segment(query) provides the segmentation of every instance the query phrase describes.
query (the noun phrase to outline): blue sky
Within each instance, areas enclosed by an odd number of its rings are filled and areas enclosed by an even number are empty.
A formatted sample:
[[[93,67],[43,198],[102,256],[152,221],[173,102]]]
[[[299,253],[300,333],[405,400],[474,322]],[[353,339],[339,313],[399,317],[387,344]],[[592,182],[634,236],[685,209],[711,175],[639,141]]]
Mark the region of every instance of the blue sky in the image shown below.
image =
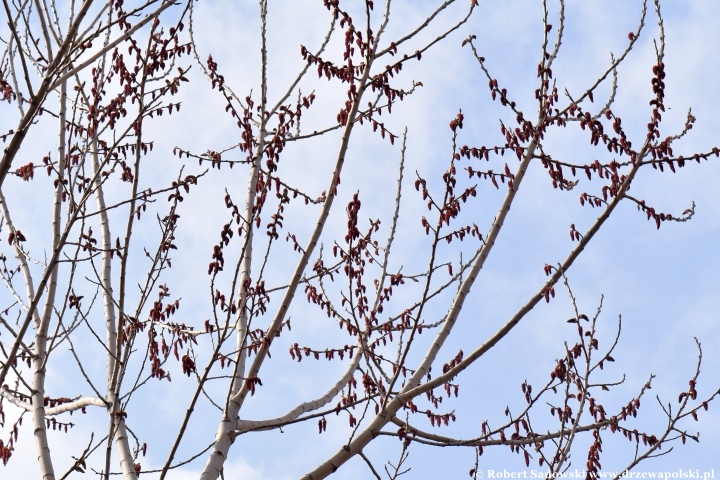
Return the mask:
[[[658,432],[665,423],[655,396],[674,405],[694,372],[698,356],[693,337],[702,342],[704,355],[698,395],[707,398],[719,385],[720,256],[716,248],[720,232],[720,159],[713,158],[671,173],[642,169],[630,193],[675,216],[696,202],[696,216],[688,223],[665,222],[659,230],[628,202],[622,203],[567,275],[582,312],[594,313],[603,294],[600,346],[611,343],[620,314],[624,324],[614,363],[603,372],[603,380],[627,379],[604,398],[607,411],[614,411],[636,394],[651,374],[657,375],[634,425]],[[408,88],[417,80],[425,86],[394,107],[385,124],[397,134],[409,128],[399,230],[389,267],[415,273],[426,267],[427,244],[418,219],[428,211],[412,186],[418,172],[435,189],[452,153],[449,123],[461,108],[466,119],[457,144],[474,146],[502,144],[498,119],[510,126],[514,118],[490,99],[486,79],[463,41],[471,33],[492,74],[532,119],[542,27],[541,1],[512,0],[481,3],[468,23],[396,77],[397,84]],[[460,350],[472,351],[511,317],[544,282],[543,265],[561,262],[573,246],[568,234],[572,222],[582,231],[593,223],[598,212],[578,204],[579,191],[597,191],[598,185],[583,178],[571,193],[554,190],[541,164],[532,164],[497,244],[473,288],[450,341],[442,348],[438,368]],[[521,382],[542,385],[575,332],[565,322],[573,310],[564,289],[558,284],[554,301],[540,304],[501,343],[460,376],[461,396],[440,408],[455,411],[458,422],[434,431],[422,415],[412,420],[419,428],[450,436],[477,437],[481,421],[500,424],[506,406],[522,408]],[[691,132],[674,147],[676,154],[706,152],[718,144],[720,91],[716,81],[720,66],[717,26],[720,6],[711,0],[688,2],[663,2],[666,39],[666,111],[661,131],[664,137],[681,131],[688,107],[698,119]],[[351,342],[335,323],[305,301],[300,293],[291,310],[293,332],[278,339],[261,375],[264,386],[245,404],[243,419],[273,418],[326,391],[349,362],[293,362],[285,351],[294,343],[322,348]],[[228,218],[222,203],[226,187],[240,204],[247,180],[247,169],[212,171],[181,208],[181,231],[173,272],[164,279],[174,294],[182,297],[181,321],[199,328],[209,315],[207,264],[219,231]],[[561,94],[565,87],[577,97],[627,44],[627,33],[636,30],[642,2],[624,0],[566,1],[566,33],[553,71]],[[200,153],[238,143],[240,133],[224,110],[224,102],[194,68],[180,96],[184,106],[179,114],[150,125],[156,144],[143,169],[144,187],[172,178],[182,163],[170,154],[174,146]],[[328,431],[318,436],[315,422],[239,437],[232,449],[225,478],[296,479],[335,452],[348,436],[346,417],[328,418]],[[379,242],[384,245],[392,212],[400,150],[365,127],[355,130],[339,194],[323,238],[326,248],[345,235],[345,206],[356,191],[363,202],[360,218],[382,218]],[[196,30],[200,59],[212,54],[225,78],[240,97],[258,92],[259,60],[257,3],[198,2]],[[268,29],[270,103],[285,90],[302,63],[299,44],[314,50],[325,34],[329,17],[319,0],[271,2]],[[128,425],[150,446],[143,468],[161,467],[194,386],[176,366],[172,383],[148,386],[129,411]],[[642,38],[619,69],[619,85],[614,110],[638,145],[649,120],[654,39],[659,34],[652,8]],[[289,146],[282,160],[281,177],[315,197],[326,189],[339,138],[338,131],[318,139]],[[720,417],[714,404],[697,422],[685,421],[688,432],[701,431],[701,444],[676,445],[675,452],[642,464],[637,471],[719,468],[715,453],[720,442]],[[465,478],[474,461],[473,450],[437,449],[414,445],[409,454],[410,478]],[[317,102],[301,122],[305,133],[332,124],[346,97],[342,86],[310,76],[302,85],[303,93],[315,91]],[[546,152],[559,159],[576,163],[612,160],[603,150],[589,147],[586,133],[574,125],[547,135]],[[102,411],[74,417],[72,434],[50,434],[59,472],[93,431],[102,437],[106,426]],[[8,178],[8,194],[15,221],[37,237],[48,236],[48,226],[32,194],[17,178]],[[186,458],[211,442],[220,416],[207,402],[199,406],[177,458]],[[386,41],[415,28],[439,2],[395,0]],[[48,387],[54,397],[91,393],[67,363],[70,354],[62,350],[57,364],[49,366]],[[462,214],[485,232],[496,213],[504,192],[480,182],[479,200]],[[28,421],[6,474],[8,478],[34,478],[34,451]],[[603,466],[609,470],[625,466],[635,445],[605,432]],[[480,469],[523,470],[523,460],[506,449],[490,448],[481,459]],[[318,211],[289,207],[286,229],[306,239]],[[398,458],[399,441],[381,437],[365,450],[378,467]],[[296,258],[287,243],[269,265],[268,283],[280,284]],[[468,1],[444,11],[418,46],[464,15]],[[55,137],[39,131],[24,152],[32,159],[54,148]],[[363,462],[355,457],[338,472],[338,478],[371,478]],[[149,217],[138,232],[138,252],[156,236]],[[429,305],[428,323],[446,314],[448,295]],[[170,478],[198,478],[204,456]],[[409,362],[421,360],[432,337],[424,334]],[[395,298],[398,307],[418,294],[411,284]],[[457,261],[458,243],[439,250],[442,259]],[[583,468],[586,453],[579,441],[572,467]],[[596,96],[595,109],[604,104],[610,88],[604,85]],[[540,424],[548,420],[547,408],[540,404],[535,414]],[[557,27],[557,4],[550,2],[551,23]],[[331,48],[326,56],[340,64],[339,48]],[[90,365],[101,385],[105,367]],[[132,283],[145,274],[138,259]],[[202,171],[195,162],[187,161],[186,173]],[[501,158],[497,171],[505,161],[514,169],[515,158]],[[208,389],[221,396],[224,384]],[[207,345],[196,350],[207,356]]]

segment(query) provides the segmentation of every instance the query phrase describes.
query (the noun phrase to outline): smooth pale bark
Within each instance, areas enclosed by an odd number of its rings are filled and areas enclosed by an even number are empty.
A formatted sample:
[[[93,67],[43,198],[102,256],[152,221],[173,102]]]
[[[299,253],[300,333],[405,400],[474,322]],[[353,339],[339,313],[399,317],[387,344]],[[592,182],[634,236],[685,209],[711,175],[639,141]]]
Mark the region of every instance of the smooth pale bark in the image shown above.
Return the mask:
[[[85,0],[70,27],[64,41],[48,67],[40,86],[34,96],[13,135],[0,160],[0,190],[15,157],[21,146],[29,129],[42,107],[50,91],[60,85],[64,78],[54,82],[54,77],[61,69],[71,48],[74,44],[79,27],[94,0]]]
[[[59,138],[57,169],[60,181],[56,184],[52,228],[52,258],[48,262],[37,292],[20,244],[16,242],[14,246],[25,280],[29,303],[20,302],[27,314],[0,374],[0,385],[5,380],[29,326],[30,321],[34,320],[36,332],[33,344],[31,402],[21,402],[21,408],[29,407],[28,411],[32,413],[34,435],[42,479],[55,479],[46,430],[46,418],[48,414],[58,414],[91,405],[107,406],[107,401],[91,396],[48,409],[44,406],[49,324],[55,309],[58,272],[58,259],[69,232],[77,218],[77,210],[69,216],[65,231],[61,236],[62,195],[64,190],[66,129],[66,89],[67,79],[86,67],[155,18],[176,2],[167,1],[111,44],[106,44],[101,52],[71,71],[63,71],[69,56],[76,46],[79,29],[94,0],[85,0],[76,15],[71,12],[68,31],[60,45],[57,54],[53,55],[46,17],[47,10],[41,10],[38,0],[34,0],[35,9],[46,45],[48,68],[44,70],[39,87],[34,93],[27,73],[26,79],[31,97],[23,109],[22,100],[17,101],[21,116],[20,122],[3,153],[0,163],[0,188],[17,154],[30,127],[43,111],[43,105],[49,93],[58,88],[61,102],[58,116]],[[116,317],[114,310],[110,263],[110,236],[99,177],[95,176],[97,186],[96,195],[100,209],[103,239],[103,267],[100,281],[104,290],[108,343],[112,352],[117,344]],[[132,452],[128,442],[124,419],[116,417],[115,437],[125,478],[136,478]],[[114,355],[108,355],[108,387],[110,387],[112,372],[117,367]],[[7,225],[14,231],[4,199],[0,198]],[[95,168],[97,174],[97,139],[93,139]],[[43,315],[38,314],[40,301],[44,302]],[[9,391],[3,390],[0,394],[10,400]],[[14,69],[12,75],[18,92]]]
[[[111,257],[109,253],[112,248],[111,235],[100,173],[100,166],[97,139],[93,139],[91,146],[92,172],[95,179],[95,197],[100,219],[101,244],[103,250],[101,258],[101,283],[103,291],[103,297],[106,333],[107,362],[106,363],[107,401],[112,402],[112,391],[113,373],[116,366],[116,359],[113,353],[117,344],[117,322],[112,282],[112,270]]]
[[[31,401],[31,409],[33,421],[33,433],[38,454],[38,461],[42,479],[55,479],[46,432],[46,414],[44,409],[46,360],[48,326],[52,315],[57,285],[57,261],[51,261],[47,266],[39,292],[35,292],[31,273],[24,253],[16,240],[14,244],[15,252],[25,278],[26,290],[30,304],[27,310],[28,315],[25,322],[25,327],[34,318],[36,332],[33,351],[32,364],[33,375]],[[61,243],[60,225],[62,206],[62,179],[64,170],[65,138],[64,120],[66,113],[66,84],[61,85],[59,117],[61,117],[58,139],[58,160],[60,180],[56,188],[53,212],[52,231],[52,249],[57,252]],[[14,231],[8,207],[4,198],[0,192],[0,207],[7,225]],[[44,285],[48,287],[42,316],[38,313],[37,304],[41,298]],[[19,347],[24,333],[22,328],[13,347]],[[3,380],[8,370],[3,369]],[[8,359],[6,367],[13,363]]]
[[[107,401],[112,402],[112,391],[113,372],[116,367],[116,358],[111,352],[115,350],[117,343],[117,320],[112,282],[112,268],[110,252],[112,248],[111,235],[102,182],[97,141],[96,137],[91,144],[92,173],[95,180],[95,196],[100,220],[101,246],[103,250],[101,258],[101,282],[103,298],[106,333],[107,363],[106,368],[108,395]]]
[[[159,16],[163,11],[172,6],[178,3],[174,0],[170,0],[163,4],[156,10],[142,19],[129,30],[105,46],[89,58],[65,73],[59,76],[57,80],[53,83],[52,88],[56,88],[61,82],[69,78],[90,66],[97,60],[105,55],[111,50],[129,38],[140,29]]]
[[[111,235],[101,176],[97,139],[93,139],[91,147],[92,169],[95,180],[95,196],[101,224],[101,241],[102,249],[101,282],[103,294],[106,333],[107,361],[106,365],[107,385],[107,393],[104,406],[112,405],[115,397],[114,390],[113,373],[117,367],[117,360],[113,354],[117,345],[117,320],[112,283],[112,262],[111,252],[112,248]],[[124,478],[136,478],[133,456],[129,444],[124,419],[119,417],[116,422],[114,438]],[[109,413],[112,414],[112,409],[108,408]]]
[[[283,416],[272,419],[262,420],[239,420],[236,433],[239,434],[252,430],[262,430],[284,425],[298,419],[302,414],[310,412],[316,411],[325,406],[337,396],[347,384],[364,356],[359,350],[354,357],[341,378],[322,396],[316,399],[302,403]]]
[[[44,406],[45,388],[45,378],[47,359],[47,338],[49,323],[52,316],[56,298],[58,270],[57,264],[52,264],[47,266],[51,270],[42,318],[35,335],[35,354],[33,358],[33,391],[32,396],[34,433],[41,473],[43,479],[51,480],[55,478],[46,431],[46,414]],[[63,182],[65,170],[65,152],[66,134],[65,125],[67,110],[67,85],[64,81],[60,87],[60,99],[58,139],[58,182],[56,187],[53,214],[52,233],[52,251],[58,250],[60,246],[61,233],[62,195],[64,186]]]
[[[201,478],[217,478],[220,474],[229,449],[235,438],[235,433],[238,423],[238,416],[241,404],[233,398],[242,389],[247,351],[244,347],[246,341],[248,320],[245,306],[238,309],[238,317],[236,321],[236,363],[237,367],[232,378],[228,400],[215,436],[215,443]],[[254,226],[252,213],[257,192],[256,188],[264,144],[261,140],[254,159],[248,185],[244,217],[246,228],[246,233],[243,257],[241,261],[241,272],[238,284],[239,291],[238,304],[242,306],[246,295],[245,285],[250,277],[252,260],[252,243]]]
[[[68,412],[72,412],[88,406],[93,406],[106,407],[106,403],[104,399],[97,397],[81,397],[76,400],[58,405],[54,407],[45,408],[45,416],[53,416]],[[16,397],[13,392],[3,385],[0,389],[0,395],[10,403],[28,412],[32,412],[34,407],[30,402],[23,401]]]
[[[485,244],[471,271],[459,290],[444,324],[417,370],[397,396],[391,400],[366,428],[347,445],[337,451],[331,458],[303,477],[306,480],[316,480],[327,477],[353,456],[359,453],[374,439],[378,432],[394,418],[396,413],[410,400],[451,380],[501,340],[542,299],[546,288],[555,284],[561,276],[572,264],[620,202],[639,169],[647,151],[647,142],[641,149],[632,168],[617,194],[604,210],[563,264],[550,279],[513,318],[485,343],[453,368],[420,386],[420,381],[424,378],[458,317],[466,297],[498,236],[516,193],[537,147],[537,140],[532,140],[515,175],[514,188],[509,190],[492,226]]]
[[[480,253],[454,299],[453,304],[440,331],[420,365],[401,390],[401,394],[408,391],[417,386],[426,375],[442,345],[449,334],[462,308],[465,299],[484,264],[501,230],[529,164],[533,157],[537,143],[534,139],[527,150],[515,175],[513,188],[509,189],[494,221]],[[390,421],[404,404],[406,400],[401,400],[401,395],[394,398],[384,405],[382,410],[364,430],[329,459],[303,478],[315,480],[327,477],[348,460],[361,451],[375,437],[376,433]]]
[[[64,40],[45,72],[42,82],[27,110],[22,117],[9,144],[4,150],[0,163],[0,189],[23,142],[31,125],[40,111],[50,91],[57,88],[68,79],[91,65],[109,51],[130,37],[140,29],[156,18],[165,10],[176,3],[175,1],[168,1],[164,3],[156,10],[135,24],[130,30],[111,42],[89,58],[67,72],[60,74],[67,55],[75,44],[77,32],[94,0],[85,0],[72,23]]]
[[[257,195],[257,184],[265,146],[266,126],[267,82],[266,72],[267,62],[266,37],[267,2],[260,1],[261,38],[261,60],[262,64],[260,102],[261,121],[258,135],[259,141],[255,152],[248,182],[243,218],[245,225],[245,236],[241,261],[237,300],[238,309],[236,324],[236,365],[231,383],[225,408],[215,436],[215,443],[209,456],[201,478],[216,478],[220,475],[230,447],[234,440],[241,403],[235,398],[243,386],[247,353],[245,346],[247,335],[248,320],[245,302],[247,292],[246,288],[251,276],[253,248],[254,216],[254,208]]]
[[[274,319],[266,333],[266,337],[270,339],[274,338],[282,323],[302,277],[303,273],[318,242],[331,208],[349,144],[350,138],[369,76],[372,62],[369,62],[366,66],[359,84],[356,97],[353,101],[343,135],[334,170],[320,216],[306,248],[295,270],[280,307]],[[247,384],[243,384],[237,392],[230,397],[226,414],[223,418],[218,433],[223,432],[222,436],[216,436],[216,442],[212,452],[209,457],[202,475],[201,480],[215,480],[219,476],[231,445],[236,437],[237,415],[248,393]],[[264,343],[259,349],[245,378],[252,378],[257,376],[266,356],[267,347]],[[253,190],[255,185],[248,185],[249,190]]]

